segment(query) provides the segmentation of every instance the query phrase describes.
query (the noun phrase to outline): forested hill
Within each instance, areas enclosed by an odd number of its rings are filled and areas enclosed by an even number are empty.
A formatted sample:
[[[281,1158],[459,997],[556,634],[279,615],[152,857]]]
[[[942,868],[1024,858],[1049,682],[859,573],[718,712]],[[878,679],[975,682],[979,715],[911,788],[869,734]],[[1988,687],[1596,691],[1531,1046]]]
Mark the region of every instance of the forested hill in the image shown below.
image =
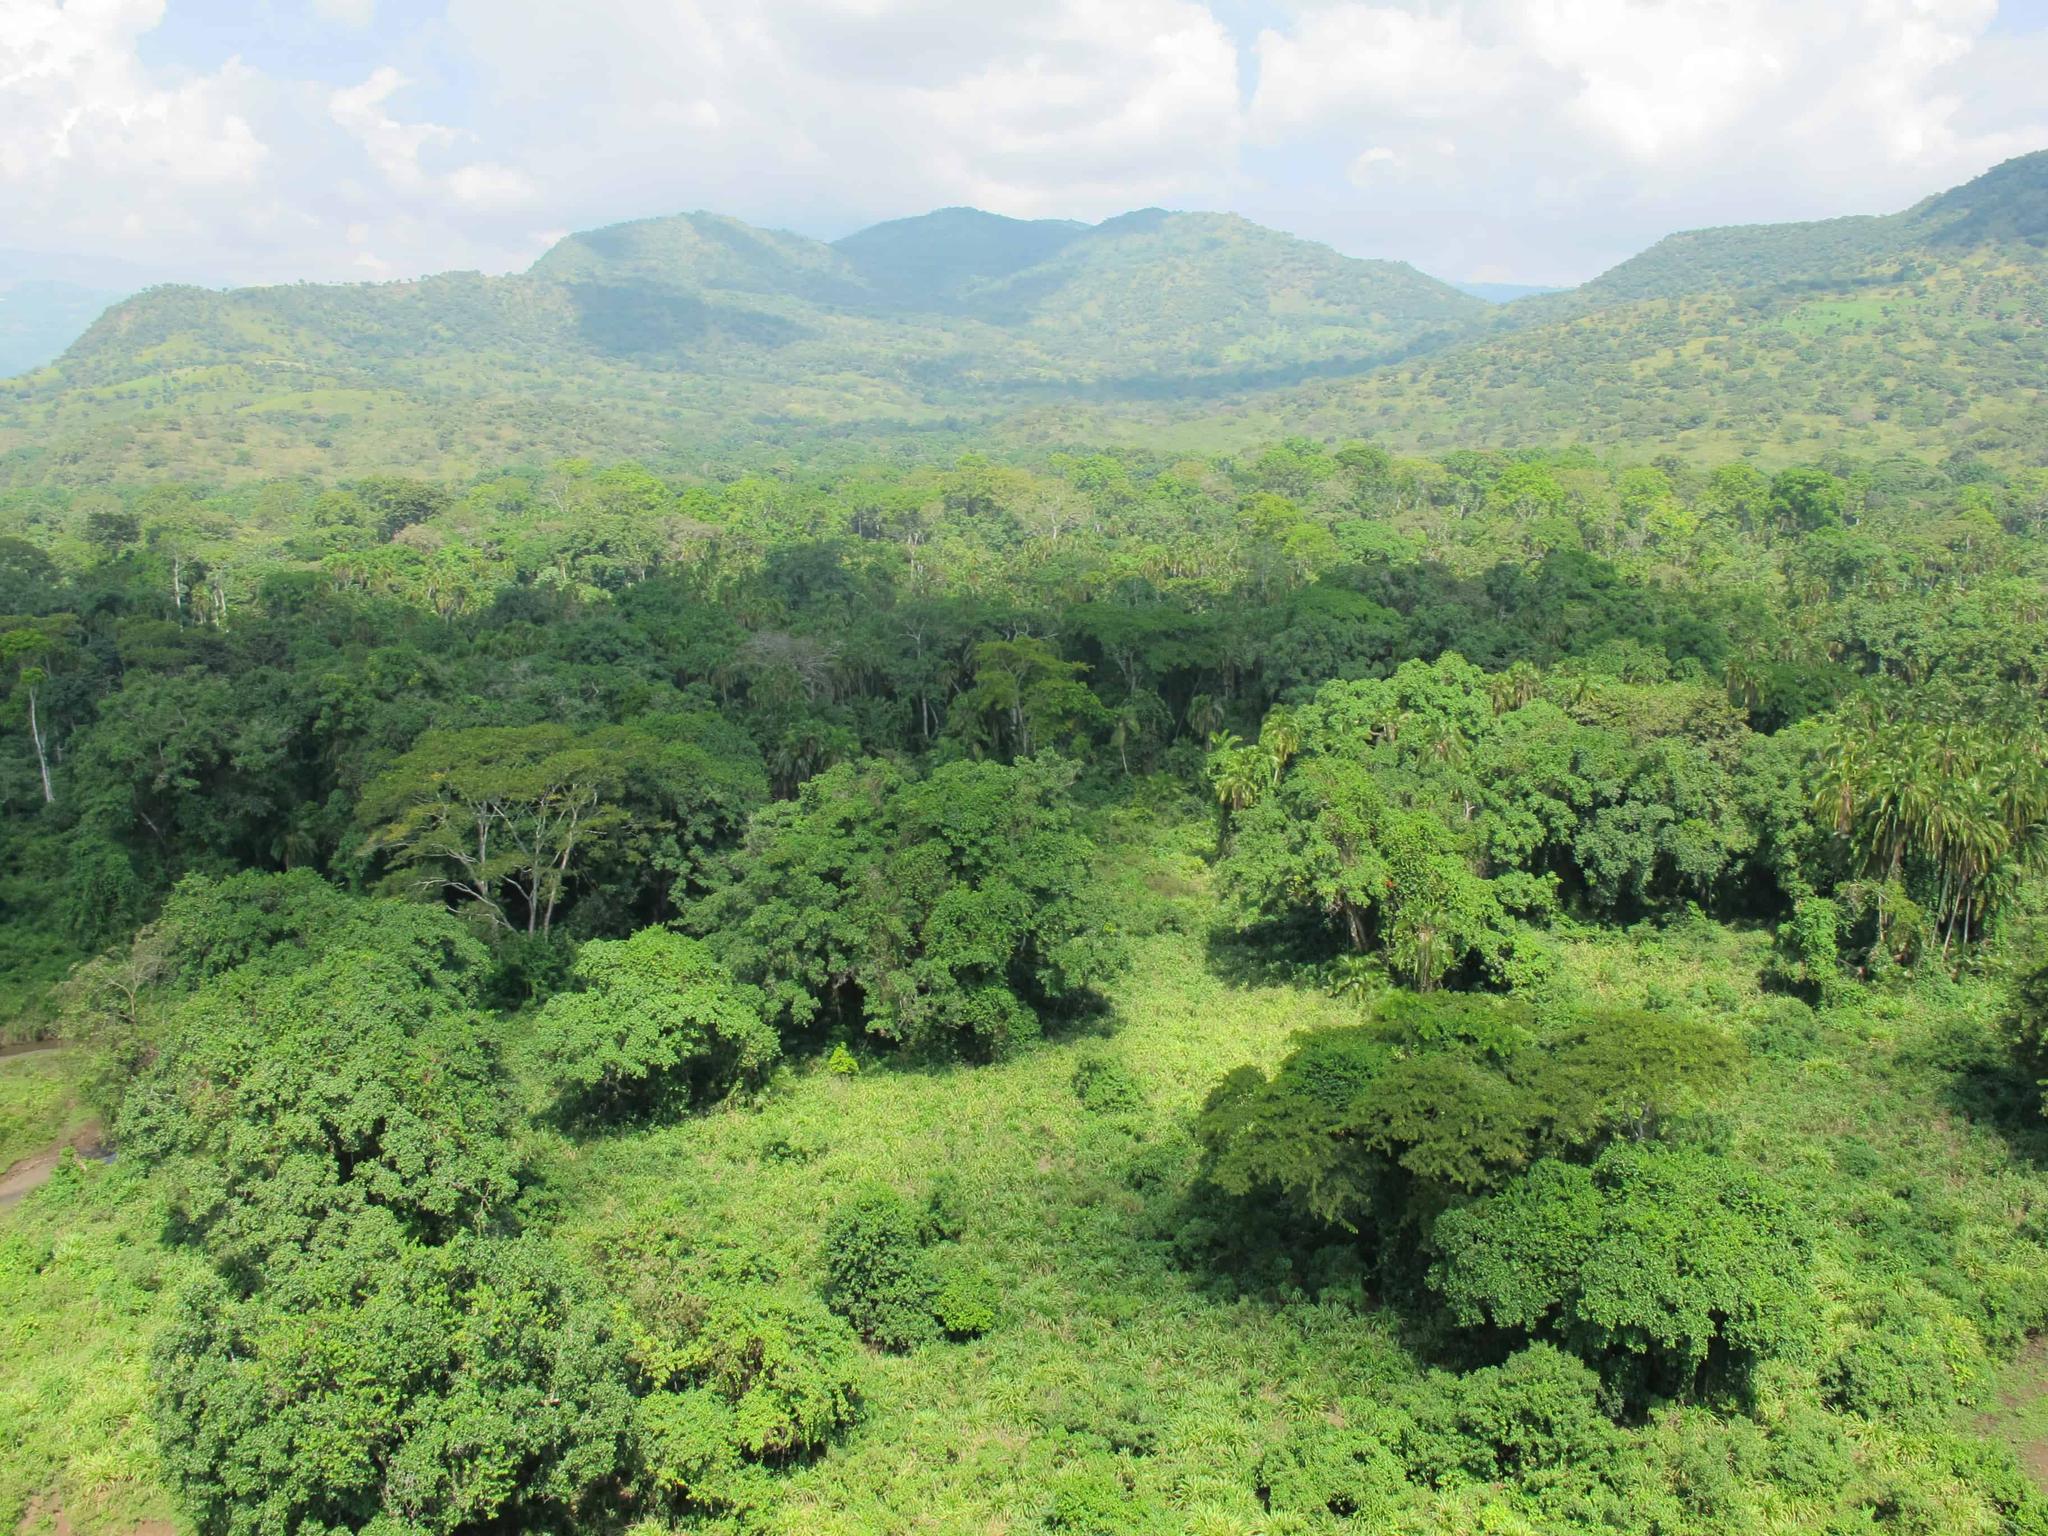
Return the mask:
[[[1724,453],[1736,446],[1794,457],[1821,447],[1874,451],[1974,451],[2031,458],[2041,441],[2048,362],[2048,151],[2009,161],[1971,182],[1890,216],[1704,230],[1673,235],[1577,290],[1527,299],[1503,312],[1501,331],[1412,364],[1272,402],[1265,409],[1297,428],[1373,422],[1385,437],[1418,445],[1582,441]]]
[[[471,472],[495,462],[585,456],[678,466],[736,450],[890,441],[948,453],[972,440],[1062,447],[1128,441],[1220,448],[1286,433],[1378,439],[1403,448],[1591,443],[1793,462],[1825,450],[2038,456],[2048,364],[2048,152],[2020,158],[1898,214],[1676,234],[1579,289],[1496,307],[1397,262],[1358,260],[1228,215],[1138,211],[1094,226],[951,209],[876,226],[831,245],[703,212],[627,223],[568,237],[521,275],[450,274],[404,283],[217,291],[159,287],[112,309],[55,367],[0,387],[0,484],[76,483],[166,475],[199,479]]]
[[[702,212],[621,225],[567,238],[521,276],[449,274],[414,282],[243,290],[153,289],[112,310],[52,369],[16,384],[0,427],[12,479],[81,479],[105,474],[442,467],[519,453],[652,455],[740,431],[765,436],[946,427],[1045,403],[1198,398],[1364,369],[1490,325],[1490,306],[1399,263],[1356,260],[1232,216],[1141,211],[1095,226],[1016,221],[959,208],[871,229],[833,246]]]

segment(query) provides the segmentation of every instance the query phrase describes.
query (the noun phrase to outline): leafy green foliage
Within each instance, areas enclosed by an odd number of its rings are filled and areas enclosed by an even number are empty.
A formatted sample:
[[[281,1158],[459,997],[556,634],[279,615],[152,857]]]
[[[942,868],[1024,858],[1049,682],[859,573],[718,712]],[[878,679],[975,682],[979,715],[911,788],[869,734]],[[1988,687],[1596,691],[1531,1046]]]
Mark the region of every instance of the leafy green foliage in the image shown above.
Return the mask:
[[[686,1506],[710,1510],[751,1507],[764,1496],[763,1469],[819,1451],[858,1415],[855,1359],[859,1344],[849,1327],[814,1297],[787,1288],[743,1280],[724,1280],[659,1301],[632,1348],[632,1360],[649,1391],[636,1407],[647,1466],[661,1492]]]
[[[388,1526],[438,1532],[515,1528],[569,1532],[607,1515],[630,1464],[635,1430],[619,1345],[557,1256],[535,1240],[463,1237],[435,1249],[410,1244],[386,1223],[370,1222],[274,1277],[261,1295],[243,1300],[213,1280],[182,1292],[154,1352],[158,1422],[167,1479],[202,1533],[233,1533]]]
[[[1594,1364],[1618,1370],[1629,1396],[1685,1394],[1722,1382],[1740,1387],[1757,1363],[1799,1347],[1812,1305],[1805,1260],[1810,1236],[1787,1194],[1764,1177],[1700,1150],[1617,1144],[1590,1166],[1545,1159],[1498,1193],[1438,1217],[1431,1237],[1441,1256],[1430,1277],[1458,1321],[1553,1338]]]
[[[141,1360],[159,1333],[163,1444],[185,1446],[193,1510],[244,1529],[326,1499],[306,1526],[588,1527],[643,1517],[751,1528],[1659,1530],[2026,1529],[2039,1503],[1983,1428],[2030,1440],[2027,1337],[2048,1317],[2035,1121],[2008,1112],[1995,993],[2041,900],[2027,803],[2048,647],[2040,598],[2048,484],[1974,426],[1946,428],[1942,461],[1860,460],[1776,437],[1726,465],[1568,451],[1399,453],[1301,436],[1252,448],[952,457],[952,442],[650,471],[573,461],[439,481],[394,474],[0,492],[0,683],[0,960],[10,1006],[163,909],[132,944],[85,961],[46,1028],[105,1045],[84,1089],[122,1142],[112,1169],[71,1158],[0,1220],[0,1440],[0,1525],[52,1490],[86,1536],[162,1515]],[[699,225],[641,232],[558,278],[584,344],[629,370],[701,319],[708,376],[734,316],[614,290],[661,277],[671,235],[699,262],[753,260]],[[587,1356],[546,1416],[556,1357],[490,1332],[500,1289]],[[1783,315],[1860,347],[1856,300],[1821,295]],[[332,1380],[265,1349],[314,1316]],[[343,1321],[350,1304],[418,1349],[415,1373]],[[239,1441],[261,1401],[260,1467],[209,1458],[204,1435]],[[194,1313],[146,1299],[203,1268],[220,1283]],[[933,282],[970,310],[1004,283],[949,266]],[[865,1196],[875,1178],[931,1180],[931,1207]],[[245,419],[253,459],[306,423]],[[374,1489],[340,1446],[373,1431]],[[757,256],[811,285],[799,245]],[[24,1156],[70,1133],[38,1110]],[[527,1254],[540,1280],[506,1280],[499,1251]],[[747,1103],[683,1115],[738,1082]]]
[[[695,1084],[756,1083],[781,1050],[775,1032],[761,1020],[758,997],[733,981],[703,943],[666,929],[648,928],[623,941],[591,940],[580,949],[570,971],[571,989],[552,996],[539,1012],[530,1038],[564,1108],[573,1112],[608,1113],[657,1102],[667,1092],[686,1091]]]
[[[1118,1058],[1106,1051],[1098,1050],[1083,1055],[1077,1060],[1073,1075],[1074,1094],[1084,1107],[1094,1112],[1112,1114],[1135,1110],[1143,1104],[1142,1088],[1130,1071]]]
[[[835,1212],[823,1236],[828,1300],[865,1340],[887,1350],[909,1350],[942,1334],[966,1338],[987,1331],[996,1321],[996,1299],[985,1277],[950,1251],[943,1199],[922,1214],[895,1191],[877,1184],[853,1196]]]
[[[750,827],[739,878],[708,908],[714,939],[736,974],[765,988],[773,1015],[796,1028],[835,1015],[861,1020],[875,1034],[915,1044],[959,1043],[998,1053],[1038,1034],[1040,1007],[1079,1000],[1116,969],[1120,948],[1088,904],[1087,876],[1095,854],[1062,796],[1073,771],[1055,758],[1009,764],[956,762],[917,780],[884,763],[843,764],[806,782],[796,801],[764,810]]]
[[[1961,1402],[1972,1397],[1985,1372],[1984,1351],[1975,1329],[1949,1305],[1937,1298],[1896,1295],[1883,1301],[1869,1327],[1859,1331],[1826,1370],[1831,1398],[1844,1409],[1871,1419],[1933,1432],[1950,1420]]]
[[[1721,1033],[1677,1015],[1630,1010],[1596,1010],[1542,1030],[1532,1009],[1507,998],[1440,996],[1393,1001],[1368,1025],[1308,1032],[1270,1078],[1253,1067],[1238,1068],[1215,1087],[1196,1126],[1208,1179],[1230,1194],[1277,1198],[1311,1220],[1367,1229],[1388,1242],[1457,1195],[1497,1188],[1537,1159],[1596,1144],[1619,1131],[1645,1135],[1672,1102],[1690,1090],[1726,1079],[1736,1057]]]
[[[2009,997],[2004,1016],[2007,1037],[2017,1063],[2036,1085],[2048,1092],[2048,955],[2038,949],[2024,956],[2009,984]],[[2044,1111],[2048,1111],[2048,1097],[2044,1097]]]
[[[248,1277],[287,1266],[307,1245],[372,1209],[395,1216],[406,1230],[427,1238],[490,1225],[515,1188],[517,1157],[506,1138],[511,1111],[488,1029],[474,1005],[473,976],[421,951],[380,942],[372,913],[390,912],[401,945],[420,924],[418,914],[402,906],[359,903],[360,937],[342,925],[321,956],[278,971],[275,953],[217,975],[174,1005],[153,1059],[124,1096],[116,1129],[126,1151],[162,1170],[178,1217],[225,1266]]]
[[[1601,1404],[1600,1378],[1586,1364],[1540,1341],[1520,1350],[1501,1365],[1482,1368],[1460,1377],[1439,1378],[1435,1391],[1417,1393],[1410,1406],[1411,1419],[1398,1436],[1403,1458],[1419,1477],[1433,1484],[1514,1480],[1540,1488],[1590,1485],[1611,1472],[1623,1442]]]

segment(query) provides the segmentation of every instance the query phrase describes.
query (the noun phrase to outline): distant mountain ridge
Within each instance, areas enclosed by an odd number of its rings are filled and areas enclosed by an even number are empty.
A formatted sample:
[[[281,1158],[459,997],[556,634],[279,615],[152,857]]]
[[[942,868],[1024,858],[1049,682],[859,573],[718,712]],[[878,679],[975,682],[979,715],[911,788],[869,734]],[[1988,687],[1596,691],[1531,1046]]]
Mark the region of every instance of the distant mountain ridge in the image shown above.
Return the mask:
[[[1506,304],[1533,297],[1565,291],[1561,286],[1477,281],[1466,281],[1453,284],[1461,291],[1495,304]]]
[[[1577,289],[1525,299],[1503,309],[1495,331],[1396,366],[1265,402],[1265,410],[1299,430],[1331,432],[1365,420],[1390,437],[1417,444],[1626,443],[1642,449],[1792,455],[1826,446],[1947,453],[1965,449],[2039,463],[2048,455],[2048,151],[2012,159],[1965,184],[1890,215],[1701,230],[1674,234]]]
[[[569,289],[584,339],[601,350],[653,355],[720,325],[719,309],[743,308],[754,317],[753,339],[770,346],[799,341],[808,326],[857,319],[899,325],[948,325],[962,378],[995,379],[1007,367],[1035,384],[1132,382],[1357,363],[1406,350],[1418,339],[1475,327],[1486,313],[1457,290],[1398,262],[1359,260],[1230,215],[1141,210],[1093,225],[1051,220],[1029,222],[957,207],[875,226],[830,244],[701,212],[629,223],[567,237],[535,263],[527,277]],[[963,319],[1006,334],[1002,339],[949,325]],[[666,323],[650,309],[670,306]]]
[[[53,368],[0,388],[0,480],[475,469],[509,460],[573,455],[665,461],[745,445],[871,440],[1220,443],[1289,430],[1415,446],[1572,441],[1786,454],[1816,442],[2021,452],[2048,439],[2048,153],[2022,157],[1897,214],[1674,234],[1580,288],[1492,304],[1395,261],[1360,260],[1231,215],[1142,210],[1093,225],[950,209],[885,223],[829,243],[704,212],[635,221],[567,236],[521,275],[455,273],[404,283],[146,291],[106,313]]]

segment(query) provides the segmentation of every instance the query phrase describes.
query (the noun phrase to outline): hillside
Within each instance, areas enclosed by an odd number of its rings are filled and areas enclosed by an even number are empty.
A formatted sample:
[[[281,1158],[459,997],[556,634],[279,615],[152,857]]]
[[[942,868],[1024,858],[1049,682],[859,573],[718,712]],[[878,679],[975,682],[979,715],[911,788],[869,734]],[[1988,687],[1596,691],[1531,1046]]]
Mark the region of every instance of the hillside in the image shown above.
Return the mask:
[[[1741,444],[1888,450],[1962,447],[2038,459],[2048,376],[2048,152],[2009,161],[1978,179],[1890,216],[1697,231],[1671,236],[1576,290],[1523,300],[1504,313],[1502,331],[1375,377],[1270,404],[1274,418],[1318,430],[1355,431],[1361,417],[1389,438],[1416,445],[1579,441],[1725,452]]]
[[[570,235],[521,275],[447,274],[413,282],[234,290],[156,287],[111,310],[53,367],[0,388],[0,483],[80,483],[150,474],[193,476],[469,471],[504,459],[584,456],[678,463],[699,455],[883,440],[941,454],[971,440],[1041,446],[1138,440],[1202,451],[1281,434],[1375,438],[1401,448],[1582,442],[1790,461],[1820,450],[1978,452],[2030,462],[2039,457],[2048,361],[2048,154],[2031,155],[1893,215],[1677,233],[1580,288],[1493,305],[1396,262],[1358,260],[1229,215],[1139,211],[1094,226],[951,209],[879,225],[830,244],[700,211]]]
[[[415,282],[235,290],[153,288],[109,312],[53,368],[18,382],[0,412],[0,463],[14,482],[155,473],[328,472],[474,465],[494,458],[592,453],[654,457],[740,435],[783,437],[983,423],[1028,404],[1191,399],[1363,370],[1475,331],[1490,321],[1489,306],[1398,263],[1360,261],[1230,216],[1145,211],[1093,226],[1017,221],[954,209],[865,231],[834,246],[700,212],[571,235],[521,275],[448,274]]]

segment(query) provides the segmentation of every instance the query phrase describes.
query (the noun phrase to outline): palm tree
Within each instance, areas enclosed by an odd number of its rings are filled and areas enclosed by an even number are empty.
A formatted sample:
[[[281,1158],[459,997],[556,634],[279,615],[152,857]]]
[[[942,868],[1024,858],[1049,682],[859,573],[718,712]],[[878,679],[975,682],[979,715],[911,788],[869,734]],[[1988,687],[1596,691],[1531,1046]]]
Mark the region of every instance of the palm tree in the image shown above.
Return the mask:
[[[1253,805],[1273,783],[1270,757],[1257,746],[1247,744],[1233,733],[1223,732],[1210,737],[1209,775],[1219,806],[1219,854],[1229,852],[1233,817]]]
[[[1272,777],[1276,783],[1291,759],[1300,749],[1302,742],[1301,730],[1293,712],[1284,708],[1276,708],[1269,713],[1261,729],[1259,745],[1272,760]]]

